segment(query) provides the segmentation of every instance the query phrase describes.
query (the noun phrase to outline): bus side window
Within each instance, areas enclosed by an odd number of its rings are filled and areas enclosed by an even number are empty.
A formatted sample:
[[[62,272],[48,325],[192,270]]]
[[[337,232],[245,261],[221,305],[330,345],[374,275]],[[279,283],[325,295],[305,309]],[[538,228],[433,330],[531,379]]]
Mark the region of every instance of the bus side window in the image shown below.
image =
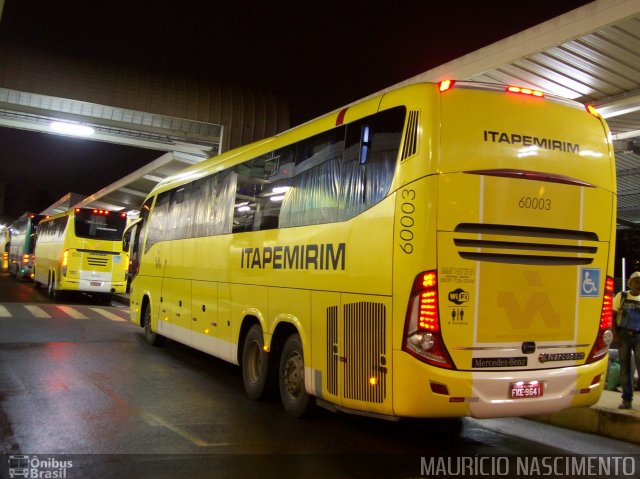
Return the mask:
[[[191,220],[189,237],[198,237],[224,234],[232,232],[234,202],[236,195],[237,174],[232,171],[224,171],[193,182],[188,202]]]
[[[397,107],[347,125],[347,130],[340,200],[340,210],[342,214],[342,221],[351,218],[379,202],[386,196],[392,183],[400,147],[400,143],[407,109],[403,107]]]
[[[328,223],[339,221],[339,189],[341,181],[342,158],[344,151],[345,127],[339,127],[306,140],[299,144],[295,165],[290,182],[290,186],[283,199],[279,227],[287,227]]]
[[[171,191],[158,194],[152,213],[151,211],[149,218],[145,248],[145,254],[156,243],[168,239],[168,234],[166,226],[168,222],[168,210]]]

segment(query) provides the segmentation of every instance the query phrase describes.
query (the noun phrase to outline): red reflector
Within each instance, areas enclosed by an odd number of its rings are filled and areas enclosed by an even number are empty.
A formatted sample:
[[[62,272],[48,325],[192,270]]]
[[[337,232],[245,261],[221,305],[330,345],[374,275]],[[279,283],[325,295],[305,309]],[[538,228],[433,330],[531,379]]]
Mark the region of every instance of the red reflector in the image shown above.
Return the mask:
[[[447,79],[442,81],[438,84],[439,86],[439,91],[442,92],[446,91],[452,88],[454,84],[454,81],[452,80]]]
[[[449,400],[450,403],[456,403],[465,402],[465,398],[463,397],[450,397]]]
[[[335,125],[336,126],[342,125],[344,122],[345,116],[348,109],[349,108],[343,108],[338,114]]]
[[[444,395],[449,395],[447,386],[445,385],[431,382],[430,384],[431,390],[434,393]]]
[[[513,93],[515,93],[532,96],[539,97],[544,97],[544,93],[541,91],[523,87],[513,86],[507,86],[506,91]]]

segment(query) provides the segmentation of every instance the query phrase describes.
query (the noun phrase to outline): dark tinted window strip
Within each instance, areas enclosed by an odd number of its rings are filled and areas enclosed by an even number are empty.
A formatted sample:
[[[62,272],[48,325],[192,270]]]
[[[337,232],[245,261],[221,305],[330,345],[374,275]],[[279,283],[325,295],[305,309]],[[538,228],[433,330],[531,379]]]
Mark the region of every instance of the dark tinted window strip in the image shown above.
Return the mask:
[[[597,252],[597,247],[570,245],[543,244],[531,243],[524,243],[500,241],[470,240],[468,239],[454,239],[454,245],[461,247],[494,248],[528,250],[564,252],[571,252],[589,254],[593,254]]]
[[[505,254],[485,253],[459,252],[460,258],[476,261],[516,264],[539,265],[584,265],[593,263],[593,258],[558,257],[554,256],[541,256],[527,255]]]
[[[509,225],[487,224],[461,223],[453,231],[463,233],[485,234],[536,237],[560,239],[566,239],[580,241],[598,241],[598,235],[593,232],[571,230]]]

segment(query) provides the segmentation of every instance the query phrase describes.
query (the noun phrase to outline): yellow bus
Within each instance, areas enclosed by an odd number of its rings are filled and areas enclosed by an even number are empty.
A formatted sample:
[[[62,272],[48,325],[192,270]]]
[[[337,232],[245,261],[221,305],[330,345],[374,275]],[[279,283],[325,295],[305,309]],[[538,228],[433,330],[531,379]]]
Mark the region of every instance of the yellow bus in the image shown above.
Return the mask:
[[[128,256],[122,250],[122,237],[127,221],[126,213],[120,213],[100,209],[77,208],[48,217],[40,223],[35,250],[35,285],[46,285],[50,296],[54,299],[59,299],[62,292],[69,291],[84,292],[109,303],[114,293],[124,293],[126,288],[126,271],[128,264]]]
[[[529,89],[472,83],[415,84],[368,99],[278,135],[217,156],[162,181],[145,200],[132,242],[131,322],[143,327],[146,340],[152,344],[168,337],[241,366],[245,389],[252,399],[279,391],[286,413],[302,417],[314,401],[327,408],[387,418],[455,416],[491,417],[536,414],[596,403],[603,389],[611,324],[616,205],[614,156],[607,125],[594,109]]]

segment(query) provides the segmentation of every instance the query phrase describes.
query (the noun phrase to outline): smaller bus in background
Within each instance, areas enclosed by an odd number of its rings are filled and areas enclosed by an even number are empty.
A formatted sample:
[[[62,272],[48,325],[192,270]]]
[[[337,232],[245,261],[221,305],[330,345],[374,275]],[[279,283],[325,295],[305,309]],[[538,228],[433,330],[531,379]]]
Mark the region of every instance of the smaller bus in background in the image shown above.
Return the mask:
[[[63,213],[51,216],[43,220],[39,229],[35,252],[36,262],[35,277],[36,285],[46,285],[50,296],[57,300],[63,291],[75,291],[89,293],[109,304],[114,293],[124,293],[126,288],[126,271],[128,264],[128,257],[122,250],[122,237],[127,221],[126,213],[122,213],[99,209],[75,208]]]
[[[8,252],[8,269],[10,274],[14,276],[19,281],[25,278],[32,279],[34,259],[34,251],[36,232],[39,223],[44,216],[26,212],[9,226],[10,241],[10,246]]]
[[[0,255],[1,253],[0,262],[0,271],[3,272],[8,271],[8,260],[10,244],[10,240],[9,229],[7,228],[0,231]]]

